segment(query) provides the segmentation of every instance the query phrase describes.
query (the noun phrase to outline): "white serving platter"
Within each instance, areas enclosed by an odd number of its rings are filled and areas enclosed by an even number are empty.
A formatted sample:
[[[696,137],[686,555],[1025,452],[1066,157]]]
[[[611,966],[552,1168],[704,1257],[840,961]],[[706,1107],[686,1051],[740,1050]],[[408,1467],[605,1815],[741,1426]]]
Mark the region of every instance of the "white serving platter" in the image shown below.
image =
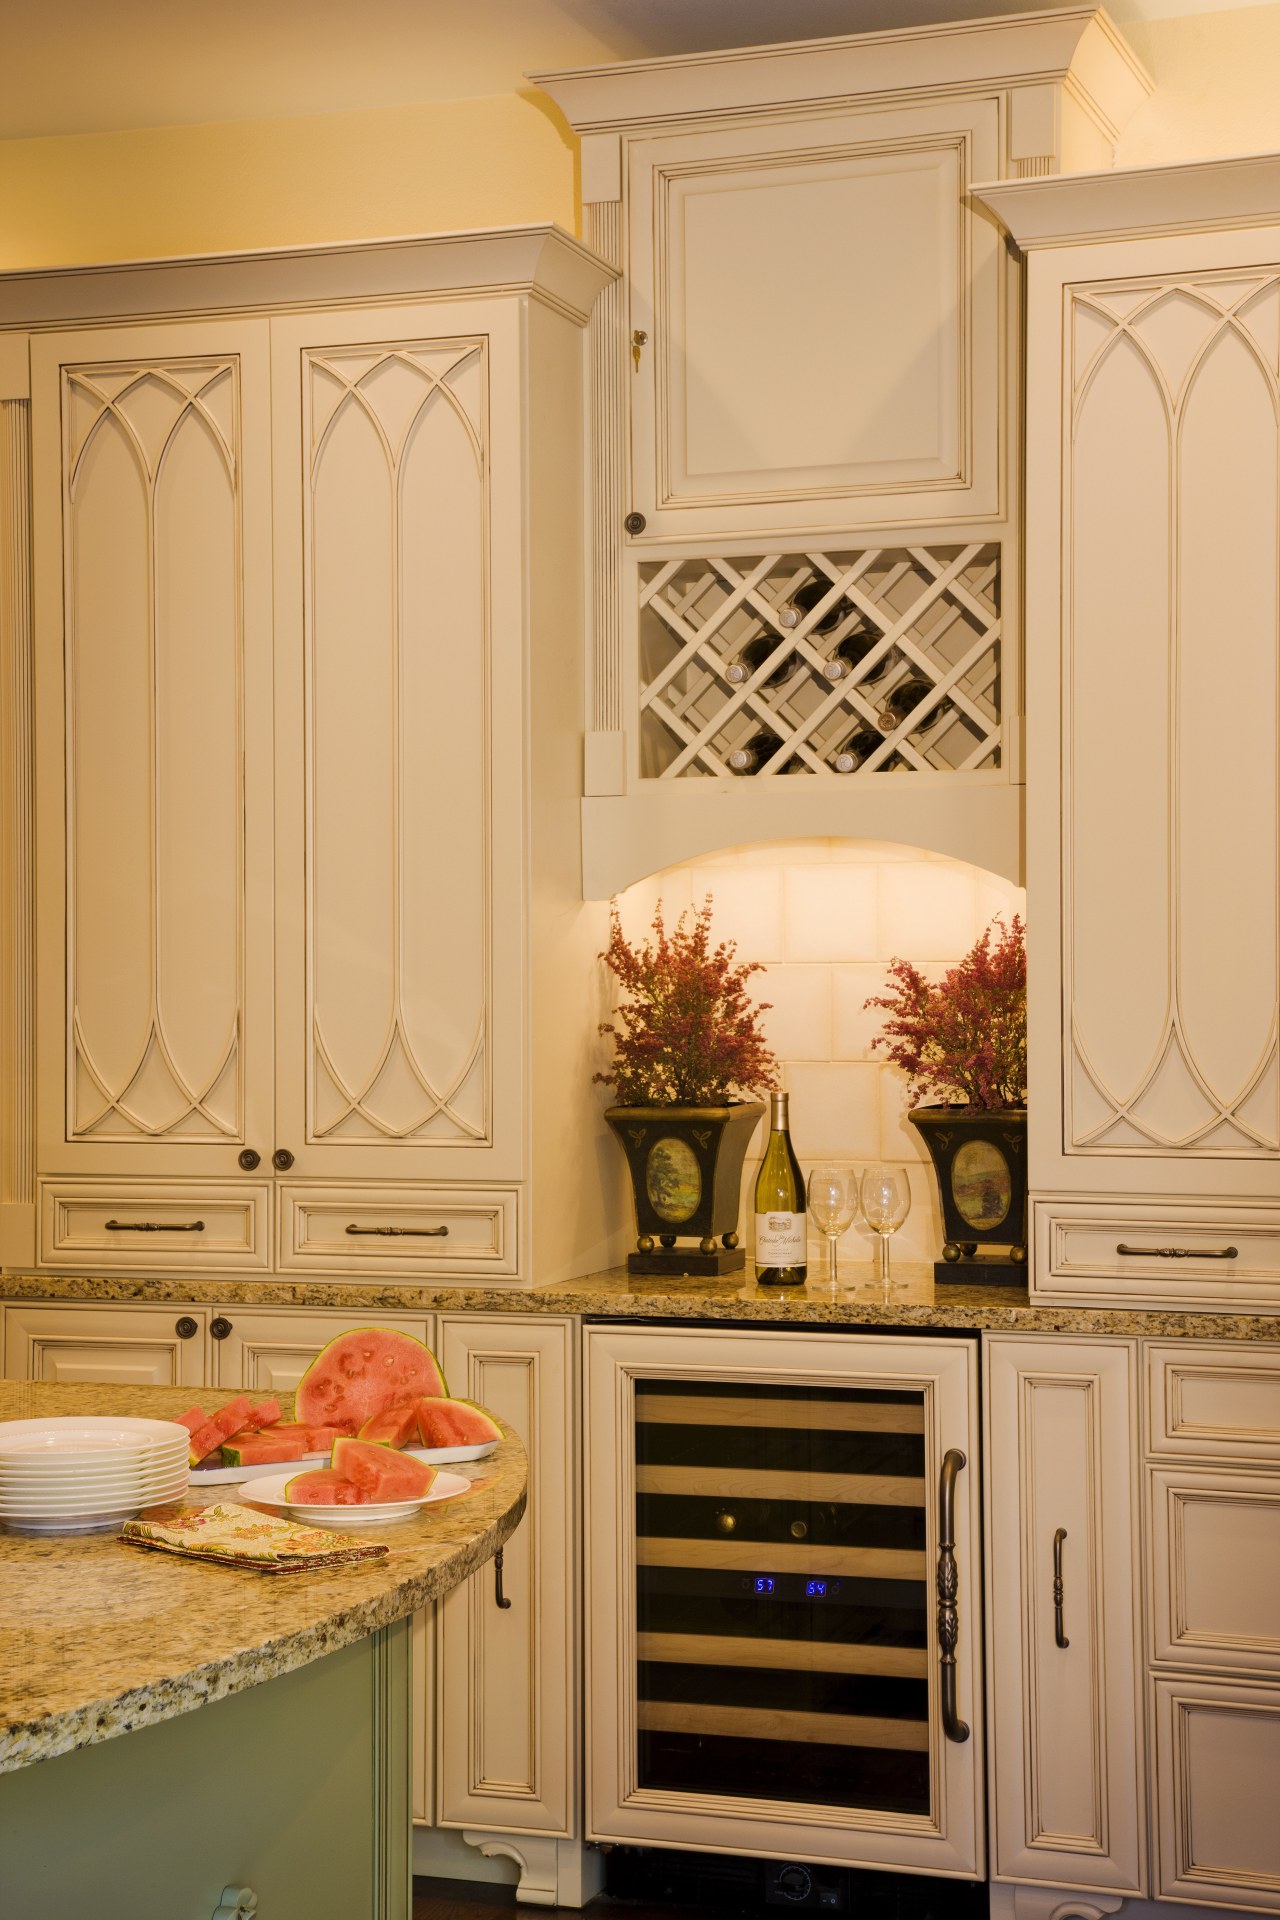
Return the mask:
[[[223,1484],[238,1484],[262,1477],[269,1477],[279,1474],[282,1463],[274,1462],[248,1467],[191,1470],[192,1487]],[[499,1442],[492,1441],[475,1445],[434,1449],[412,1448],[399,1449],[408,1456],[430,1464],[441,1466],[483,1459],[494,1451]],[[287,1463],[300,1472],[329,1461],[330,1453],[305,1454],[297,1463]]]
[[[246,1497],[254,1503],[279,1510],[304,1523],[338,1530],[358,1532],[367,1527],[411,1518],[432,1504],[450,1499],[470,1488],[472,1483],[466,1476],[439,1472],[428,1493],[420,1499],[390,1503],[375,1503],[346,1506],[296,1504],[285,1499],[285,1485],[299,1471],[307,1471],[305,1463],[296,1463],[295,1472],[280,1473],[275,1480],[257,1480],[247,1489]]]

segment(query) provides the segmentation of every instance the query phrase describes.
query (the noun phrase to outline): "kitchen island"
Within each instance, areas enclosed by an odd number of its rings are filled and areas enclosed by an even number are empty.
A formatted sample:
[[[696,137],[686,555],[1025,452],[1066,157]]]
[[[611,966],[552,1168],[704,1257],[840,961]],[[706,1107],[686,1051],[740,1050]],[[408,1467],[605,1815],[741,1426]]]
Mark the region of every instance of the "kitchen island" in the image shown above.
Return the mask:
[[[106,1920],[228,1920],[239,1911],[302,1920],[329,1914],[403,1920],[409,1906],[408,1616],[448,1592],[501,1548],[525,1510],[527,1465],[521,1441],[509,1431],[495,1454],[469,1471],[487,1484],[433,1514],[364,1534],[389,1546],[386,1557],[315,1573],[266,1576],[123,1547],[116,1535],[0,1539],[0,1910],[51,1920],[92,1912]],[[0,1382],[0,1419],[112,1413],[168,1418],[190,1406],[192,1395],[180,1389]],[[200,1403],[214,1408],[235,1396],[204,1391]],[[225,1486],[196,1498],[235,1497]]]

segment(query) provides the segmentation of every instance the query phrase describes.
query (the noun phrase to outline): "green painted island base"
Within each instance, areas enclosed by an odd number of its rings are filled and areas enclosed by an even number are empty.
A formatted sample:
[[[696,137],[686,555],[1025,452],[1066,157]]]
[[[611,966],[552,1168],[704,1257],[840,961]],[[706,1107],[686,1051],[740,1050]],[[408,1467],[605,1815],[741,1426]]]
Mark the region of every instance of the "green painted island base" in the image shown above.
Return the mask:
[[[0,1776],[0,1914],[38,1920],[215,1920],[227,1890],[252,1890],[260,1920],[408,1920],[411,1906],[409,1691],[409,1621],[402,1620],[348,1648],[192,1712]],[[239,1919],[234,1899],[220,1920]]]

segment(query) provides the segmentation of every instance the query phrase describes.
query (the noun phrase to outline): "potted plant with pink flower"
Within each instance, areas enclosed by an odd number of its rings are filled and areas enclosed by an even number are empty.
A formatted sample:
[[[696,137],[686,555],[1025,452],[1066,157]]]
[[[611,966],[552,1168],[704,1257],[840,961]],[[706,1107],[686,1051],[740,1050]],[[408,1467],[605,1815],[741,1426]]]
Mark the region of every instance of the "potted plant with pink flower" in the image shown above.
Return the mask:
[[[931,983],[912,962],[895,958],[889,969],[889,991],[864,1003],[887,1011],[882,1031],[873,1042],[909,1078],[913,1103],[907,1116],[929,1148],[940,1190],[945,1232],[944,1259],[935,1269],[937,1279],[1025,1282],[1027,1250],[1026,1068],[1027,1058],[1025,927],[1019,915],[1007,926],[998,919],[939,983]]]
[[[600,1030],[614,1041],[612,1069],[594,1077],[615,1088],[619,1102],[605,1116],[626,1153],[635,1197],[638,1241],[628,1263],[631,1272],[707,1275],[738,1271],[746,1264],[737,1233],[742,1170],[747,1150],[765,1108],[759,1101],[734,1097],[769,1090],[777,1085],[777,1065],[758,1023],[769,1004],[752,1001],[746,985],[761,963],[737,961],[734,941],[711,945],[712,896],[668,930],[659,901],[647,940],[634,946],[625,938],[616,902],[611,909],[609,945],[600,956],[628,996]],[[697,1237],[698,1249],[679,1247],[681,1237]]]

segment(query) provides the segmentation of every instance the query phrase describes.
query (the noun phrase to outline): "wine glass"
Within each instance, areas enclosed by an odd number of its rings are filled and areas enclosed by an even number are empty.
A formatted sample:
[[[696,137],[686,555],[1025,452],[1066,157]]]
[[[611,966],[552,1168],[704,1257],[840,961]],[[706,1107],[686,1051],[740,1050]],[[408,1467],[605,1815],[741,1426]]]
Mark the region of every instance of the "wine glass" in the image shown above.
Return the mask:
[[[829,1281],[833,1291],[837,1284],[838,1238],[851,1225],[857,1213],[859,1186],[857,1173],[852,1169],[833,1164],[822,1164],[811,1169],[807,1188],[809,1213],[815,1224],[828,1240],[829,1254]]]
[[[863,1219],[879,1240],[879,1271],[885,1298],[890,1291],[890,1238],[902,1225],[910,1211],[911,1193],[906,1169],[900,1166],[874,1165],[864,1171],[861,1182],[860,1200]]]

